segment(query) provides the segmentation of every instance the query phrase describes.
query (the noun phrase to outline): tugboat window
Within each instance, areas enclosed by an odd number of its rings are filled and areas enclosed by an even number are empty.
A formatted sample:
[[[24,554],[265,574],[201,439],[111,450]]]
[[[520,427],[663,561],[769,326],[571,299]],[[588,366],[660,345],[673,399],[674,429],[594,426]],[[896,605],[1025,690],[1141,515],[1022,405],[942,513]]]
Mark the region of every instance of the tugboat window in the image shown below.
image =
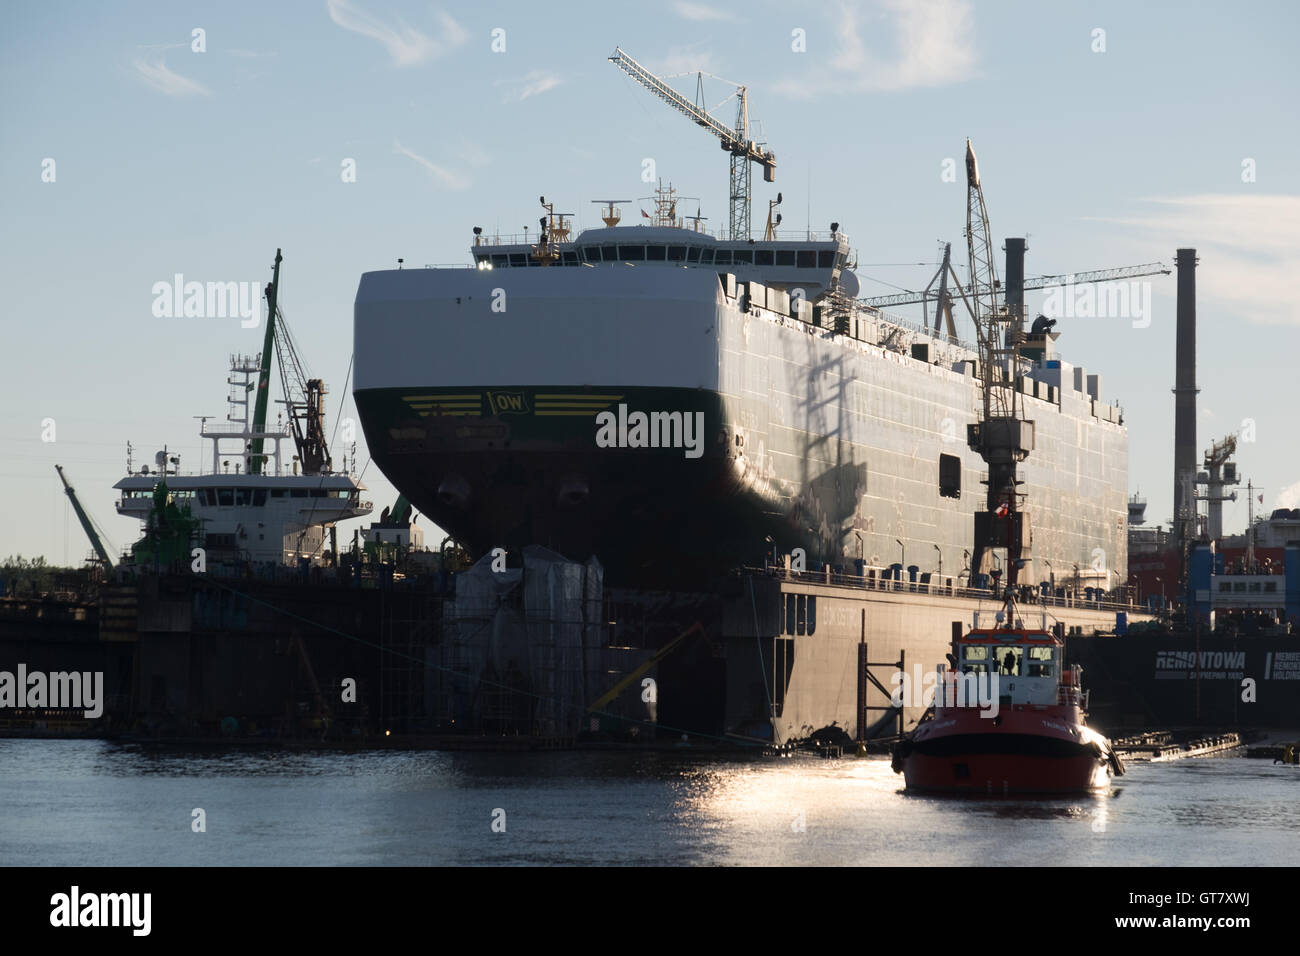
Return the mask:
[[[1023,648],[1018,646],[1003,646],[995,649],[994,659],[1000,675],[1007,676],[1020,676],[1020,666],[1023,652]]]
[[[1042,677],[1049,678],[1055,676],[1054,660],[1055,656],[1053,647],[1029,647],[1028,652],[1027,677]]]

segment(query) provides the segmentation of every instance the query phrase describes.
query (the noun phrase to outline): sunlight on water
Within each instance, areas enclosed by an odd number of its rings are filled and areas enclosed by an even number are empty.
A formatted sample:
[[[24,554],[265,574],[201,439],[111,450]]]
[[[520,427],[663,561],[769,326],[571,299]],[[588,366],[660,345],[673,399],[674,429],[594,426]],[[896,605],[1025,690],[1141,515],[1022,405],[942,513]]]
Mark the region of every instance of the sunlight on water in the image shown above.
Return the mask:
[[[683,754],[549,753],[545,754],[221,752],[149,751],[91,741],[0,740],[0,802],[0,862],[11,865],[436,864],[1002,865],[1294,865],[1300,846],[1300,771],[1263,761],[1223,758],[1132,765],[1108,795],[1031,800],[923,797],[905,794],[887,759],[735,759]],[[192,809],[205,810],[207,832],[191,833]]]

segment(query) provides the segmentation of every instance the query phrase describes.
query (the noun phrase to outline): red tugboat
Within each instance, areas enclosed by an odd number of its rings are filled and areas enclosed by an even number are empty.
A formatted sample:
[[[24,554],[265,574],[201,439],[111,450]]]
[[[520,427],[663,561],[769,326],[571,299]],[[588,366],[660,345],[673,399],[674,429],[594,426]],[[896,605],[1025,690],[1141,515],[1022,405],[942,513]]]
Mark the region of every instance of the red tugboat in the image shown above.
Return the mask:
[[[1063,665],[1064,642],[1045,627],[1026,627],[1014,617],[1014,604],[1009,601],[996,627],[975,627],[954,642],[952,672],[940,664],[932,719],[925,720],[893,749],[893,770],[903,773],[908,791],[997,794],[1052,794],[1092,792],[1108,788],[1111,776],[1124,774],[1124,768],[1108,739],[1085,725],[1087,695],[1080,687],[1080,667]]]

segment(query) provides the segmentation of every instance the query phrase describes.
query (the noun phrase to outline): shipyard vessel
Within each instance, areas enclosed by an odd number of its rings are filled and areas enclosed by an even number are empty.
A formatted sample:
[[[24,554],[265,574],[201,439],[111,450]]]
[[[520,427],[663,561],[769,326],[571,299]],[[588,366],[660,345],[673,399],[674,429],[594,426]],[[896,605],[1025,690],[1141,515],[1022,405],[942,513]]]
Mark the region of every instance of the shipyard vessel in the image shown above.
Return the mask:
[[[1045,626],[1026,627],[1011,601],[990,626],[975,627],[953,642],[949,668],[938,664],[933,685],[933,714],[893,748],[892,767],[904,776],[908,791],[984,794],[1047,794],[1091,792],[1107,788],[1113,775],[1124,774],[1123,764],[1107,739],[1086,725],[1088,694],[1081,687],[1081,667],[1064,663],[1064,642]]]
[[[165,448],[155,453],[153,465],[135,463],[128,443],[126,476],[113,485],[120,493],[116,511],[144,522],[144,536],[132,549],[134,563],[148,567],[189,566],[193,548],[202,547],[204,560],[242,568],[326,563],[337,559],[336,522],[371,514],[372,503],[361,500],[365,487],[347,465],[335,470],[325,435],[323,399],[327,391],[322,380],[308,377],[277,303],[281,254],[277,249],[271,284],[266,287],[267,318],[263,352],[254,356],[231,355],[227,381],[229,409],[224,422],[211,424],[202,416],[199,436],[210,443],[210,459],[193,472],[182,471],[180,455]],[[286,418],[272,428],[267,421],[273,360],[277,356]]]
[[[982,499],[983,460],[964,440],[981,407],[976,349],[852,302],[849,239],[840,231],[760,241],[722,240],[662,218],[653,225],[589,229],[569,241],[555,240],[541,260],[535,245],[476,237],[469,269],[435,268],[368,272],[361,279],[355,306],[356,400],[370,450],[382,470],[417,507],[475,554],[537,542],[578,560],[598,554],[612,582],[669,583],[707,578],[801,547],[809,564],[887,566],[975,583],[970,561],[972,501]],[[1049,355],[1029,366],[1018,384],[1037,435],[1035,453],[1024,466],[1025,491],[1034,502],[1033,563],[1021,579],[1045,582],[1067,575],[1076,586],[1106,589],[1124,580],[1127,437],[1118,408],[1103,402],[1096,379]]]

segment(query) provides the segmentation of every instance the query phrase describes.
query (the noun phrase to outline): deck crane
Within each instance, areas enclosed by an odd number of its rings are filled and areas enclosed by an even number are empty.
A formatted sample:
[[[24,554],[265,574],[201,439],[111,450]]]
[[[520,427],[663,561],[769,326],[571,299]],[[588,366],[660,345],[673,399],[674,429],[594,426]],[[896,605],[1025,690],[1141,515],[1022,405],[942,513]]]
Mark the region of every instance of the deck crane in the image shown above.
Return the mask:
[[[734,127],[729,127],[709,114],[703,106],[703,77],[707,75],[714,79],[722,79],[711,74],[697,73],[697,102],[693,103],[646,69],[618,47],[608,59],[639,83],[677,110],[718,137],[723,150],[730,153],[730,239],[751,239],[750,223],[751,195],[751,162],[763,166],[764,182],[773,182],[776,164],[773,152],[762,148],[751,139],[746,87],[723,80],[736,88],[738,104]]]
[[[282,389],[299,461],[304,474],[313,475],[331,471],[332,462],[324,429],[324,397],[328,392],[322,379],[308,378],[278,301],[281,249],[276,250],[272,280],[266,287],[267,316],[251,430],[257,436],[249,441],[247,473],[262,474],[266,457],[262,451],[269,400],[271,367],[273,354],[278,360]]]
[[[99,560],[103,565],[106,572],[113,570],[113,564],[91,519],[80,503],[61,466],[56,464],[56,470],[65,488],[65,492],[71,503],[75,513],[93,548]]]

